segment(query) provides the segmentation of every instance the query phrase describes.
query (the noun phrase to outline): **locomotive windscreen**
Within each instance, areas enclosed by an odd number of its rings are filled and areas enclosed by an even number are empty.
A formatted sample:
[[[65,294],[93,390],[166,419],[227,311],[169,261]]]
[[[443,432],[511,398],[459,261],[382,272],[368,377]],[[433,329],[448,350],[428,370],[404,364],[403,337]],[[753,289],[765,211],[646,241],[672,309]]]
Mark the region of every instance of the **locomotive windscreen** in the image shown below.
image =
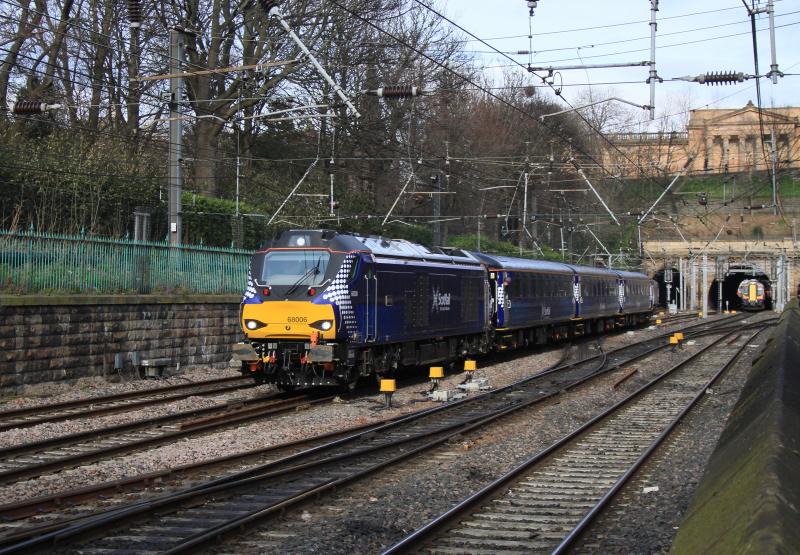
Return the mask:
[[[303,278],[309,283],[316,283],[314,276],[321,276],[325,274],[330,258],[330,252],[323,250],[288,250],[286,251],[271,251],[266,254],[262,264],[261,281],[272,286],[277,285],[293,285]]]

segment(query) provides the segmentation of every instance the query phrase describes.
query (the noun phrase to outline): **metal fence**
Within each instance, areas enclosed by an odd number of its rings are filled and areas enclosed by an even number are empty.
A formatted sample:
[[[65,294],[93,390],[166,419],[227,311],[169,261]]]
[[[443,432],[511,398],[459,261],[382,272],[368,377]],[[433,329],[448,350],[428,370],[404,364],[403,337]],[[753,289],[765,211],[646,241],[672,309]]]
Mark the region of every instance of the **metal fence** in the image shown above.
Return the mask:
[[[240,294],[245,287],[251,251],[190,245],[172,247],[167,243],[121,240],[42,233],[31,231],[0,231],[0,292],[21,294],[46,292],[61,293],[170,293]]]

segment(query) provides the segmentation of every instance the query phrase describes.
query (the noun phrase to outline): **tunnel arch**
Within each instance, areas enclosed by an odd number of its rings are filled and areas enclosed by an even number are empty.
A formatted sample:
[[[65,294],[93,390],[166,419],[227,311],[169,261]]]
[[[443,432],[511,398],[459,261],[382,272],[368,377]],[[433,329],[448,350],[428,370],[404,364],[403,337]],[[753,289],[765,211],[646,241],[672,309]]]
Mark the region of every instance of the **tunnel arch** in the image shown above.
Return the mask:
[[[747,263],[737,263],[730,265],[725,275],[720,281],[719,277],[713,281],[708,292],[708,302],[710,307],[716,310],[718,307],[720,286],[722,290],[722,309],[739,310],[742,306],[741,301],[736,293],[741,282],[747,279],[755,279],[764,284],[765,294],[765,309],[772,310],[772,300],[771,281],[769,276],[755,264]]]

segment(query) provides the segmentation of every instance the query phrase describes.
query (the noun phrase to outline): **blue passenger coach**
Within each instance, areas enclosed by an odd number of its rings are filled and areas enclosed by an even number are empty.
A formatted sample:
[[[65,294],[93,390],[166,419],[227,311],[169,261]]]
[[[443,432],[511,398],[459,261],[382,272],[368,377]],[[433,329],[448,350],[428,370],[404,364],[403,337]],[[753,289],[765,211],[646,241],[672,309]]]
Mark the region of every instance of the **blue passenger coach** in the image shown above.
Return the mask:
[[[654,282],[644,274],[608,269],[571,265],[563,263],[525,259],[471,252],[487,266],[494,307],[493,313],[497,347],[504,348],[532,344],[543,344],[549,341],[582,334],[604,332],[620,327],[636,325],[646,322],[653,309]]]

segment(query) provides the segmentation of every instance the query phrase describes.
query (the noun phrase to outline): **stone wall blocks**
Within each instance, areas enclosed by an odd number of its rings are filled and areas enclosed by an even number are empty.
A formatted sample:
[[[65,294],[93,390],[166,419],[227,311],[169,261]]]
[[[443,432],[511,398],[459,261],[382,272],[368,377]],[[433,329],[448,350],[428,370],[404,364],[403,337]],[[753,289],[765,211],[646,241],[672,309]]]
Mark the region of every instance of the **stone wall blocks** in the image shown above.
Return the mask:
[[[130,354],[136,350],[144,358],[168,358],[184,367],[195,365],[219,365],[224,367],[229,359],[231,346],[242,338],[238,318],[239,303],[219,303],[207,302],[195,304],[184,302],[168,305],[154,303],[120,304],[112,299],[110,304],[83,303],[67,304],[62,300],[51,305],[29,303],[16,306],[0,306],[0,361],[10,369],[0,375],[4,390],[43,381],[70,380],[87,376],[101,376],[113,373],[114,355],[122,352],[126,367],[130,367]]]

